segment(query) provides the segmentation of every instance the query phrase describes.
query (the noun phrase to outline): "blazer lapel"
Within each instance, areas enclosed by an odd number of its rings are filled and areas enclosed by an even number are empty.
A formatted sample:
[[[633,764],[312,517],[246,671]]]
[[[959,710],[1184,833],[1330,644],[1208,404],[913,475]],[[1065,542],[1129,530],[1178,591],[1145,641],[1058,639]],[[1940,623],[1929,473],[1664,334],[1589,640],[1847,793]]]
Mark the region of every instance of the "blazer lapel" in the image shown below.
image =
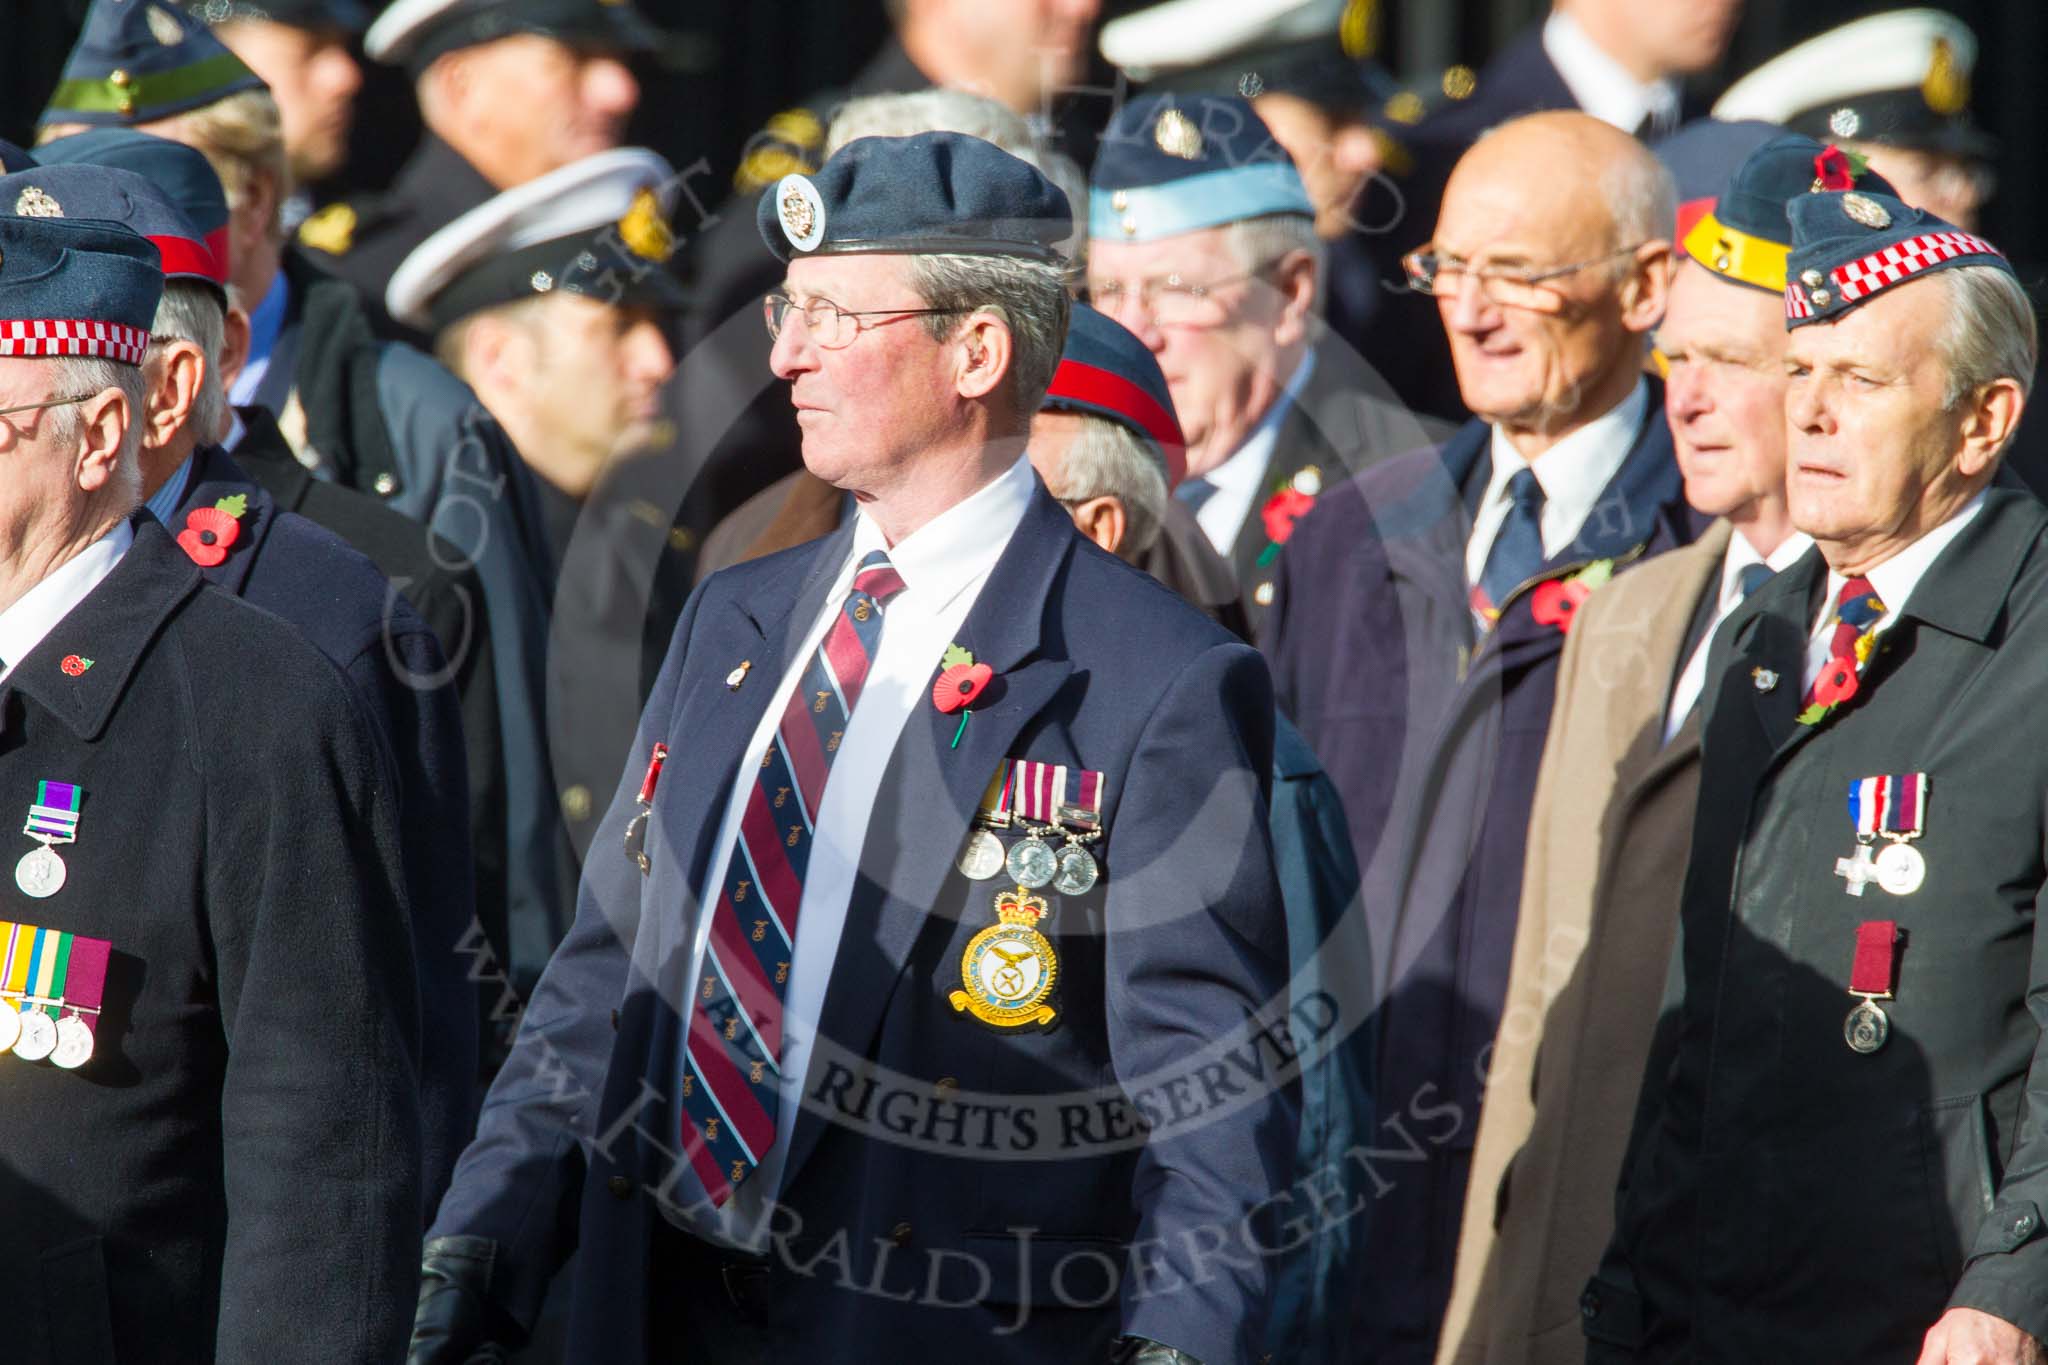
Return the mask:
[[[989,780],[1025,729],[1074,673],[1069,660],[1039,655],[1039,647],[1052,596],[1078,538],[1067,515],[1040,486],[960,630],[957,640],[993,669],[996,680],[962,730],[960,717],[919,705],[906,723],[878,790],[842,939],[818,1022],[813,1070],[827,1048],[865,1055],[917,940],[924,931],[950,936],[955,927],[947,916],[932,912]],[[806,1108],[796,1121],[785,1171],[785,1188],[815,1145],[823,1120]]]
[[[185,518],[196,508],[215,506],[221,499],[237,496],[245,498],[244,513],[238,518],[239,532],[221,564],[200,567],[207,581],[239,597],[246,589],[248,578],[278,512],[275,501],[218,447],[204,447],[195,456],[186,491],[175,514],[176,526],[170,528],[174,536],[184,529]]]

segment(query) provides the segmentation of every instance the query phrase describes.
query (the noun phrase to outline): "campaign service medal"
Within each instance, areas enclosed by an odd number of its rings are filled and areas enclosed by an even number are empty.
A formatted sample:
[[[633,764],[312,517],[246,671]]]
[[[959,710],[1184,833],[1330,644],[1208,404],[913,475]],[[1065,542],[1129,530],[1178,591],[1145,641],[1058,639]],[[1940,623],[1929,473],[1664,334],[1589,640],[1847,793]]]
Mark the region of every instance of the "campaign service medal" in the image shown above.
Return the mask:
[[[1030,831],[1030,837],[1012,848],[1007,865],[1013,879],[1026,889],[1037,889],[1049,883],[1062,895],[1084,895],[1096,885],[1101,871],[1085,845],[1101,837],[1100,819],[1103,779],[1101,772],[1020,759],[1012,764],[1011,805],[1019,822]],[[1065,843],[1056,851],[1046,842],[1045,835],[1062,835]]]
[[[1010,765],[1006,762],[996,772],[984,794],[965,843],[956,861],[959,871],[970,880],[986,881],[1005,869],[1006,862],[1003,846],[991,830],[1009,825]]]
[[[948,997],[953,1007],[993,1026],[1004,1028],[1050,1023],[1057,1013],[1045,1003],[1055,983],[1059,966],[1052,943],[1035,927],[1047,912],[1047,903],[1021,886],[996,896],[995,909],[999,922],[977,933],[964,949],[961,960],[962,989],[952,991]]]
[[[80,789],[73,784],[45,780],[39,782],[37,802],[31,806],[24,832],[39,841],[39,846],[22,857],[16,868],[16,883],[24,894],[40,899],[54,895],[66,882],[67,868],[52,846],[75,841],[79,819]]]
[[[1851,858],[1837,860],[1835,872],[1846,879],[1849,894],[1861,896],[1865,885],[1873,881],[1892,895],[1912,895],[1925,883],[1926,858],[1911,843],[1922,834],[1932,784],[1925,773],[1860,778],[1849,784],[1848,808],[1859,845]],[[1875,847],[1880,836],[1888,843],[1880,850]]]
[[[1052,881],[1058,870],[1056,855],[1038,832],[1034,831],[1011,847],[1005,862],[1010,878],[1018,883],[1021,889],[1032,890],[1042,888]]]
[[[0,965],[0,994],[13,1018],[12,1026],[0,1020],[0,1037],[8,1037],[14,1055],[29,1062],[47,1059],[68,1070],[82,1065],[92,1056],[95,1026],[101,1009],[111,945],[105,940],[24,924],[6,924],[4,965]]]
[[[1872,921],[1858,925],[1849,993],[1860,1001],[1849,1013],[1844,1023],[1844,1038],[1851,1050],[1864,1055],[1874,1053],[1884,1046],[1889,1034],[1889,1019],[1875,1001],[1893,999],[1892,987],[1899,934],[1896,921]]]

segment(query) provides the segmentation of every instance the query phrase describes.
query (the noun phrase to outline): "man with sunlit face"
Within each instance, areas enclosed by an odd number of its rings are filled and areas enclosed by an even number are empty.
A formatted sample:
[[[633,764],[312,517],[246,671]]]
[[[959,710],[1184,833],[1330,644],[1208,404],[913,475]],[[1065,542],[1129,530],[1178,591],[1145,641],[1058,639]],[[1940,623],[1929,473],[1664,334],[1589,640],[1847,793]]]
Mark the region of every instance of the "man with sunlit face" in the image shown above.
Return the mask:
[[[1612,1230],[1613,1194],[1658,1016],[1694,820],[1700,756],[1699,704],[1713,631],[1748,595],[1810,550],[1812,541],[1792,528],[1786,497],[1784,263],[1790,240],[1785,204],[1808,193],[1825,150],[1808,137],[1777,136],[1734,165],[1692,223],[1655,342],[1668,375],[1664,404],[1689,507],[1714,522],[1696,542],[1650,561],[1590,597],[1571,623],[1528,831],[1529,852],[1503,1019],[1494,1043],[1439,1365],[1575,1365],[1586,1357],[1579,1320],[1604,1327],[1605,1304],[1578,1305]],[[1734,157],[1749,133],[1727,128],[1698,135],[1717,139],[1714,154]]]
[[[414,79],[425,131],[421,144],[383,195],[331,206],[307,221],[300,240],[331,257],[322,263],[376,300],[401,261],[435,231],[495,195],[619,144],[642,91],[626,59],[654,48],[659,36],[628,0],[395,0],[365,35],[365,53],[373,61],[403,65]]]
[[[1265,1089],[1168,1132],[1033,1137],[1037,1103],[1154,1073],[1237,1033],[1282,988],[1286,940],[1266,823],[1272,699],[1259,656],[1141,574],[1088,543],[1034,474],[1023,445],[1059,362],[1070,310],[1058,244],[1072,231],[1065,195],[1022,160],[960,133],[854,139],[813,175],[790,174],[762,196],[755,223],[787,275],[761,303],[776,374],[790,382],[808,469],[852,498],[856,514],[833,535],[711,575],[683,615],[612,808],[586,862],[579,920],[537,987],[523,1034],[428,1239],[413,1361],[433,1365],[522,1338],[577,1227],[573,1359],[730,1365],[840,1358],[863,1342],[908,1342],[958,1360],[1182,1364],[1248,1360],[1264,1349],[1270,1270],[1258,1254],[1211,1259],[1204,1228],[1235,1228],[1289,1179],[1293,1106]],[[904,1129],[901,1102],[848,1093],[913,1077],[920,1112],[964,1116]],[[1073,847],[1056,882],[1029,845],[1033,829]],[[826,1244],[848,1246],[858,1273],[814,1275]],[[1145,1293],[1120,1291],[1134,1240],[1149,1261]],[[1084,1246],[1096,1277],[1039,1303],[1039,1289],[1078,1274]]]
[[[2043,1139],[2030,1118],[2043,1090],[2040,925],[2048,766],[2034,737],[2048,654],[2043,584],[2048,510],[1998,472],[2036,367],[2036,326],[2030,302],[1995,246],[1861,184],[1793,198],[1786,293],[1787,487],[1792,520],[1819,548],[1753,595],[1714,638],[1707,671],[1701,796],[1682,905],[1678,1030],[1643,1110],[1612,1243],[1589,1293],[1605,1305],[1588,1334],[1627,1359],[1908,1359],[1919,1365],[2037,1365],[2048,1330]],[[1867,1268],[1822,1252],[1849,1226],[1888,1253],[1877,1295]]]
[[[1434,297],[1474,419],[1440,446],[1389,460],[1324,493],[1279,557],[1278,592],[1264,639],[1282,704],[1322,759],[1347,809],[1377,961],[1387,965],[1379,1074],[1383,1113],[1410,1106],[1425,1155],[1387,1175],[1353,1302],[1362,1359],[1429,1362],[1446,1300],[1486,1065],[1508,984],[1531,807],[1564,642],[1579,602],[1639,558],[1692,540],[1658,384],[1641,376],[1648,334],[1665,313],[1675,195],[1669,175],[1636,141],[1581,113],[1518,119],[1478,142],[1455,172],[1433,244],[1409,259],[1412,284]]]

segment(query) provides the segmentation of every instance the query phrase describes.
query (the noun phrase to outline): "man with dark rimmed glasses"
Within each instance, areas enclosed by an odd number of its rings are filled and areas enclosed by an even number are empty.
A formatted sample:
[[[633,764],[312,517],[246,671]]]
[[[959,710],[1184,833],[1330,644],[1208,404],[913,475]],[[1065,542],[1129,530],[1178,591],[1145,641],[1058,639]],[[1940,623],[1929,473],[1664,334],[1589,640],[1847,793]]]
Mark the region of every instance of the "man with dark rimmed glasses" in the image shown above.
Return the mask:
[[[1390,1365],[1430,1362],[1449,1283],[1488,1058],[1504,997],[1520,897],[1530,804],[1550,720],[1560,655],[1577,601],[1627,564],[1693,538],[1658,385],[1641,374],[1649,333],[1664,313],[1675,210],[1670,178],[1634,139],[1582,113],[1549,113],[1513,121],[1480,141],[1454,172],[1432,243],[1408,260],[1411,286],[1434,297],[1473,420],[1441,446],[1390,460],[1325,493],[1280,557],[1277,595],[1264,638],[1281,700],[1340,789],[1361,868],[1376,963],[1383,963],[1379,1111],[1404,1123],[1422,1149],[1411,1164],[1388,1165],[1356,1302],[1359,1357]]]

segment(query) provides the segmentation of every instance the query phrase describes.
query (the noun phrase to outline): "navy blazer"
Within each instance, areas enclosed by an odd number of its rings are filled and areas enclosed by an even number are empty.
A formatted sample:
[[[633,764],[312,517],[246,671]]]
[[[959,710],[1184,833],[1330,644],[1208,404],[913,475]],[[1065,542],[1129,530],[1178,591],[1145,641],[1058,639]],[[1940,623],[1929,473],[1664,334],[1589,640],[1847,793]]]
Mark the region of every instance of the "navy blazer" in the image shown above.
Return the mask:
[[[957,637],[997,678],[954,748],[957,718],[922,706],[908,720],[878,794],[781,1189],[770,1331],[779,1359],[839,1359],[853,1342],[898,1342],[974,1361],[1102,1360],[1120,1331],[1169,1342],[1214,1365],[1258,1356],[1269,1294],[1267,1260],[1246,1250],[1245,1218],[1288,1183],[1295,1135],[1277,1026],[1248,1034],[1247,1017],[1281,997],[1287,946],[1266,822],[1274,734],[1270,685],[1260,657],[1146,576],[1086,543],[1041,485]],[[491,1295],[515,1321],[530,1328],[553,1270],[577,1246],[569,1354],[577,1360],[644,1361],[649,1312],[686,1313],[717,1286],[651,1286],[647,1262],[659,1197],[684,1205],[693,1196],[667,1092],[701,885],[731,787],[776,680],[850,550],[851,526],[825,539],[713,574],[692,596],[641,724],[631,763],[587,859],[576,924],[544,975],[431,1235],[494,1239]],[[991,922],[992,883],[967,882],[954,863],[988,779],[1009,756],[1087,766],[1105,774],[1103,879],[1087,896],[1058,897],[1042,927],[1059,953],[1058,1020],[1046,1030],[996,1030],[952,1008],[964,945]],[[653,871],[645,877],[620,848],[647,753],[657,740],[673,746],[646,838]],[[752,681],[728,687],[728,674],[746,660]],[[1214,1238],[1213,1259],[1189,1263]]]
[[[182,532],[192,511],[238,495],[247,501],[238,532],[221,564],[200,569],[208,582],[291,623],[349,678],[389,747],[400,785],[407,896],[420,991],[422,1032],[423,1215],[429,1219],[473,1121],[478,1057],[478,993],[469,973],[477,942],[465,751],[459,700],[436,636],[407,601],[367,559],[332,533],[293,513],[280,512],[271,496],[217,446],[198,451],[170,531]]]
[[[1698,521],[1687,507],[1656,382],[1631,450],[1576,539],[1505,600],[1499,622],[1482,637],[1475,634],[1464,560],[1473,511],[1490,477],[1490,427],[1474,420],[1441,447],[1387,461],[1321,497],[1281,555],[1276,599],[1264,639],[1281,703],[1321,758],[1341,797],[1364,878],[1366,912],[1381,992],[1379,1090],[1382,1123],[1403,1122],[1428,1149],[1412,1166],[1390,1166],[1357,1301],[1365,1359],[1428,1362],[1451,1276],[1465,1174],[1476,1131],[1485,1057],[1499,1022],[1518,912],[1527,816],[1547,731],[1564,631],[1533,618],[1536,585],[1604,559],[1618,568],[1694,538]]]

